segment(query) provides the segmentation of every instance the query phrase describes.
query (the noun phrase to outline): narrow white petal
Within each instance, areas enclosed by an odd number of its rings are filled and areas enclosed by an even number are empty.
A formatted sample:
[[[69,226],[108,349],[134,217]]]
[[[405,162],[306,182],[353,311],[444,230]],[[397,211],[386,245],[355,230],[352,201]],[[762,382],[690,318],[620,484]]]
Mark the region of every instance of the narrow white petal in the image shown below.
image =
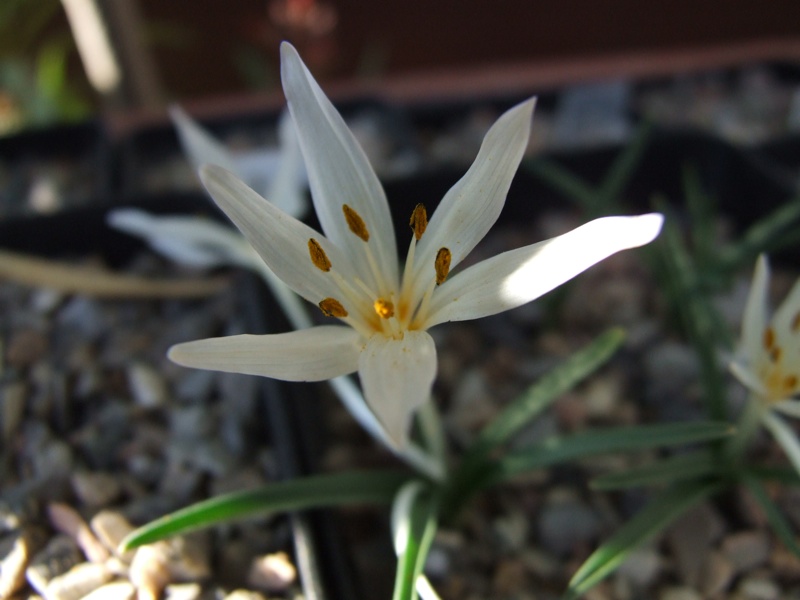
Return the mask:
[[[778,416],[767,411],[762,418],[763,424],[767,427],[786,453],[795,470],[800,474],[800,443],[794,430]]]
[[[800,279],[794,285],[775,313],[771,323],[774,331],[777,345],[783,349],[784,362],[794,374],[800,376]]]
[[[347,203],[363,218],[370,233],[370,246],[390,286],[397,288],[398,262],[393,224],[384,191],[366,156],[342,118],[313,78],[292,46],[285,42],[281,46],[281,72],[283,87],[296,128],[307,169],[312,196],[317,215],[327,237],[350,255],[358,272],[371,280],[369,264],[364,253],[363,241],[350,231],[343,215],[342,206]]]
[[[429,281],[434,277],[434,259],[440,248],[445,247],[451,251],[451,268],[455,267],[475,246],[486,234],[500,215],[512,180],[518,168],[528,141],[535,99],[531,99],[510,109],[499,118],[486,134],[477,157],[468,171],[446,194],[436,209],[418,246],[415,261],[415,278],[423,272],[430,274],[425,278]]]
[[[407,446],[412,413],[429,398],[437,367],[435,344],[426,331],[406,331],[401,341],[374,334],[360,355],[358,370],[367,403],[373,411],[396,446],[401,449]]]
[[[322,235],[279,209],[256,193],[234,175],[224,169],[214,166],[207,166],[201,169],[201,179],[214,200],[242,232],[250,243],[275,274],[297,293],[315,304],[327,297],[336,297],[336,288],[330,274],[322,271],[313,265],[309,256],[308,239],[313,238],[319,242],[334,266],[347,279],[352,280],[353,276],[347,260],[341,252]]]
[[[276,171],[266,192],[266,198],[290,215],[300,218],[307,212],[308,204],[305,192],[305,183],[306,179],[302,153],[292,119],[288,112],[284,112],[279,120],[278,127],[280,146],[280,156]]]
[[[634,217],[606,217],[594,220],[570,232],[549,240],[507,252],[481,262],[454,276],[443,284],[435,292],[430,315],[426,322],[427,327],[449,321],[468,320],[491,315],[514,308],[537,298],[567,281],[598,262],[619,251],[644,245],[653,240],[659,233],[663,220],[660,214],[655,213]]]
[[[756,395],[763,398],[767,396],[768,392],[762,380],[757,374],[753,372],[749,363],[739,360],[734,360],[729,365],[729,369],[739,382]]]
[[[109,213],[107,217],[108,224],[115,228],[143,239],[164,256],[180,264],[195,267],[238,266],[252,268],[255,260],[259,260],[243,236],[230,226],[226,226],[212,220],[200,217],[171,215],[167,216],[155,215],[136,209],[117,209]]]
[[[758,257],[749,294],[745,307],[743,318],[741,343],[738,351],[742,359],[748,362],[752,368],[757,361],[757,357],[764,353],[763,342],[764,331],[767,325],[768,309],[769,266],[766,256],[762,254]]]
[[[794,399],[788,399],[775,403],[773,407],[775,411],[779,412],[788,416],[796,418],[800,418],[800,400]]]
[[[172,105],[169,110],[170,116],[176,128],[184,152],[196,171],[204,164],[215,164],[235,172],[235,162],[231,154],[224,145],[192,119],[177,105]]]
[[[354,372],[357,367],[361,344],[359,336],[353,329],[343,326],[321,326],[303,330],[271,335],[242,335],[205,339],[178,344],[170,348],[168,355],[173,362],[188,367],[263,376],[288,381],[320,381]]]

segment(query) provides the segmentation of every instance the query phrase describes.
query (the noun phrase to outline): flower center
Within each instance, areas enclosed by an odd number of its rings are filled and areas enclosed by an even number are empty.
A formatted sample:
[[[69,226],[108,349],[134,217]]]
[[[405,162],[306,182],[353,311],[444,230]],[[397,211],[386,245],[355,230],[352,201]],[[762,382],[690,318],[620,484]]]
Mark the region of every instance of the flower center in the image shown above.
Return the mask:
[[[775,330],[770,326],[765,329],[762,338],[762,345],[767,355],[767,360],[761,365],[759,375],[767,390],[767,400],[771,402],[779,402],[797,393],[800,382],[800,376],[784,362],[784,350],[777,342]],[[797,333],[800,328],[800,312],[794,317],[791,327],[793,333]]]
[[[424,205],[418,204],[412,213],[409,223],[413,234],[403,275],[403,283],[399,291],[374,290],[364,281],[370,278],[355,276],[348,280],[335,268],[321,243],[312,237],[308,242],[309,256],[313,266],[330,275],[338,290],[337,297],[327,297],[319,302],[319,307],[325,316],[339,318],[353,327],[366,338],[378,333],[399,339],[403,337],[404,331],[422,328],[426,319],[432,295],[436,287],[445,281],[449,273],[452,255],[448,248],[442,247],[437,252],[431,273],[430,283],[422,293],[415,293],[410,283],[413,266],[416,244],[425,232],[428,222]],[[374,282],[385,282],[384,277],[370,247],[370,233],[367,224],[358,212],[345,203],[342,210],[345,221],[350,231],[364,242],[364,255]]]

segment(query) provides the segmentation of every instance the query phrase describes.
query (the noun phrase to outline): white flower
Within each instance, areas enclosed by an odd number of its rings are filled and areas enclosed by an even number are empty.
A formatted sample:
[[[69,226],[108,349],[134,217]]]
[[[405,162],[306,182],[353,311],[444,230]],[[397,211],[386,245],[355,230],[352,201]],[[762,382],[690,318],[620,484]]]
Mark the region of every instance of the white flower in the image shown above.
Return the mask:
[[[315,208],[325,236],[271,205],[224,168],[206,165],[200,175],[213,198],[235,223],[274,272],[301,296],[320,306],[323,313],[342,322],[289,333],[260,336],[244,335],[190,342],[172,347],[169,357],[186,366],[260,375],[291,381],[317,381],[358,371],[366,400],[397,448],[406,446],[411,415],[429,396],[437,368],[435,345],[427,329],[441,323],[483,317],[514,308],[541,296],[616,251],[646,244],[657,236],[663,219],[660,215],[601,218],[553,239],[497,255],[449,277],[449,272],[477,245],[497,219],[528,140],[534,100],[525,101],[503,114],[487,133],[476,160],[462,179],[445,195],[428,224],[425,208],[419,205],[411,217],[410,245],[404,267],[398,260],[394,228],[385,194],[372,168],[345,123],[306,68],[291,44],[281,45],[283,85],[305,159]]]
[[[282,114],[277,127],[279,146],[277,150],[256,151],[234,154],[177,106],[171,106],[170,116],[176,128],[184,152],[196,170],[207,163],[221,166],[234,173],[290,215],[301,218],[307,211],[307,200],[305,196],[306,177],[301,152],[291,119],[286,113]]]
[[[736,357],[730,366],[732,373],[752,392],[752,399],[759,404],[761,422],[767,427],[784,449],[798,472],[800,472],[800,444],[794,431],[777,413],[800,418],[800,401],[793,397],[800,391],[800,280],[796,283],[773,317],[769,320],[769,267],[767,258],[763,255],[758,258],[751,288],[744,312],[741,339]]]

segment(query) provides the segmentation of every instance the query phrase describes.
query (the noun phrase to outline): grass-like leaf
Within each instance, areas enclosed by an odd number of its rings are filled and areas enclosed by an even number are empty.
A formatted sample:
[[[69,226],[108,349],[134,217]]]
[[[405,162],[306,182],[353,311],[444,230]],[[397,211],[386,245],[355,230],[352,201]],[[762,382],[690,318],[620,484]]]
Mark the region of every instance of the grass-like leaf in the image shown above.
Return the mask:
[[[448,514],[455,510],[477,489],[497,449],[505,444],[515,434],[559,397],[595,371],[609,359],[624,341],[624,332],[617,327],[606,332],[543,377],[496,417],[493,421],[482,430],[476,441],[467,452],[459,468],[450,479],[444,494],[443,511]]]
[[[279,512],[346,504],[373,503],[390,503],[399,487],[409,478],[407,474],[390,471],[357,471],[314,476],[274,483],[252,490],[232,493],[207,500],[169,514],[137,529],[123,540],[120,549],[125,550],[172,536],[207,527],[223,522]]]
[[[417,600],[417,582],[422,572],[437,526],[437,504],[435,495],[416,482],[402,489],[393,509],[393,534],[395,538],[395,547],[398,552],[398,561],[393,596],[393,600]]]
[[[574,575],[564,596],[565,600],[574,600],[587,591],[617,568],[635,548],[657,535],[689,508],[720,490],[723,485],[718,482],[692,482],[674,486],[659,495],[596,550],[589,557]]]
[[[590,482],[590,486],[595,489],[609,490],[670,483],[692,479],[697,479],[714,474],[719,467],[711,453],[701,451],[669,457],[649,465],[617,473],[613,473],[597,477]]]
[[[718,439],[729,436],[736,430],[728,423],[710,422],[693,422],[613,428],[597,431],[591,431],[568,436],[551,438],[539,444],[511,452],[497,461],[491,482],[506,479],[528,471],[553,465],[577,458],[607,453],[636,451],[667,446],[676,446]]]
[[[800,547],[795,538],[795,534],[790,525],[784,517],[780,510],[772,501],[762,483],[755,477],[746,473],[741,479],[761,506],[771,526],[776,534],[791,552],[800,558]]]
[[[800,196],[779,207],[749,227],[737,242],[721,249],[719,261],[721,269],[734,273],[746,267],[750,268],[759,254],[779,249],[783,244],[775,243],[785,240],[791,240],[800,222]]]

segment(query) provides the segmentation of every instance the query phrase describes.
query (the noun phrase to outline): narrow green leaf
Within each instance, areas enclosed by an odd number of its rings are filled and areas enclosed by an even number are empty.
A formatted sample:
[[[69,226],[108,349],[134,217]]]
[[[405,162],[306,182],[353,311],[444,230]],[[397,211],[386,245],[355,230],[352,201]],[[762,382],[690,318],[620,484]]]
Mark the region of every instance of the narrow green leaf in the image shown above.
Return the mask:
[[[350,472],[311,476],[305,478],[273,483],[256,489],[228,494],[198,503],[160,518],[137,529],[123,540],[120,549],[125,550],[175,535],[211,526],[223,522],[272,513],[346,504],[371,503],[391,503],[397,489],[409,478],[407,474],[390,471]]]
[[[543,159],[538,159],[530,161],[525,161],[522,167],[555,190],[579,206],[588,214],[593,214],[596,192],[592,187],[585,183],[582,179],[554,161]]]
[[[497,416],[492,422],[483,429],[474,445],[470,450],[471,455],[479,453],[483,455],[506,442],[558,398],[600,368],[615,353],[625,340],[624,330],[617,328],[613,328],[597,337],[593,342],[576,353],[543,377]]]
[[[638,451],[666,446],[675,446],[712,440],[730,436],[736,429],[729,424],[716,422],[693,422],[627,427],[621,427],[575,434],[570,436],[550,438],[539,444],[511,452],[497,461],[495,477],[491,480],[505,479],[531,470],[545,467],[582,457],[605,453]]]
[[[738,242],[721,249],[719,263],[722,268],[733,273],[751,265],[759,254],[768,250],[777,250],[773,241],[784,238],[784,234],[796,231],[797,226],[800,221],[800,196],[784,204],[750,226],[740,238]]]
[[[653,121],[644,121],[638,128],[633,137],[616,158],[596,192],[595,214],[591,216],[598,216],[610,214],[619,208],[619,198],[630,181],[638,166],[650,141],[653,130]]]
[[[667,527],[689,508],[722,489],[722,484],[715,482],[693,482],[675,486],[659,495],[634,517],[626,523],[610,538],[592,553],[571,579],[565,596],[566,600],[574,600],[584,593],[607,576],[621,564],[635,548],[652,538]]]
[[[765,513],[766,517],[776,534],[791,552],[800,558],[800,547],[796,540],[794,531],[779,509],[770,498],[766,490],[761,482],[757,478],[745,473],[741,479],[761,506]]]
[[[690,479],[698,479],[712,475],[719,468],[717,463],[709,452],[694,452],[693,453],[673,456],[642,467],[630,469],[623,472],[607,474],[593,479],[590,483],[591,488],[603,490],[610,490],[658,484],[673,483]]]
[[[765,481],[774,481],[779,482],[785,485],[800,486],[800,477],[795,469],[791,467],[763,467],[755,466],[747,470],[751,475]]]
[[[602,334],[591,343],[544,376],[517,399],[481,431],[475,443],[470,447],[459,468],[450,479],[444,494],[443,505],[443,514],[451,514],[480,487],[482,480],[496,450],[564,393],[568,391],[605,363],[622,344],[625,336],[621,329],[615,328]]]
[[[435,495],[418,483],[414,482],[407,485],[416,486],[413,490],[405,486],[398,496],[393,509],[393,522],[396,518],[398,523],[394,528],[396,551],[399,545],[403,548],[399,553],[393,596],[393,600],[415,600],[417,596],[417,580],[422,574],[425,562],[433,540],[437,524],[437,511],[438,505]],[[395,515],[394,510],[402,510],[403,514]],[[398,497],[409,492],[403,501]]]

